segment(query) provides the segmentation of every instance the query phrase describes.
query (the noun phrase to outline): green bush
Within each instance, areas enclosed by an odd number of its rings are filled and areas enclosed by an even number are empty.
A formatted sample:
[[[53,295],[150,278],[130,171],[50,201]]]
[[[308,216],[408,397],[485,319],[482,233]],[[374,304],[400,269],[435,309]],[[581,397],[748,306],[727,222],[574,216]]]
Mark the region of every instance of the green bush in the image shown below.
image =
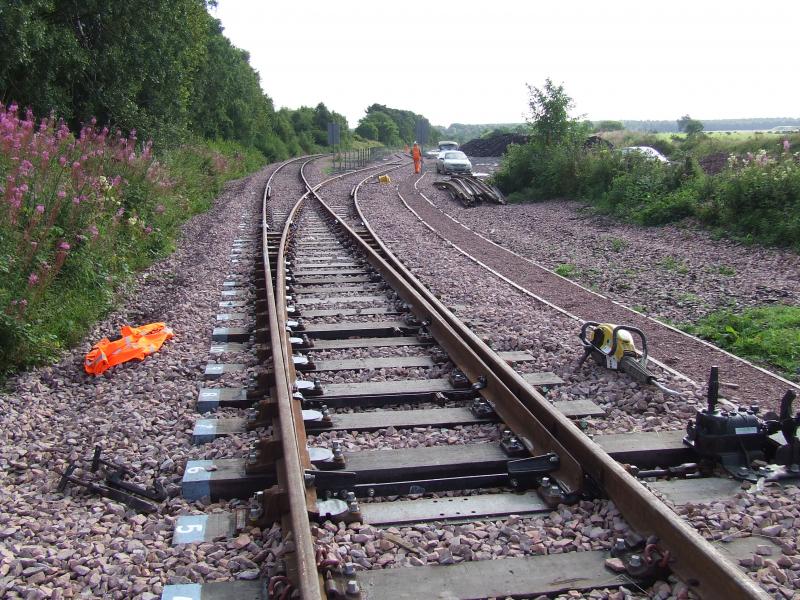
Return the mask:
[[[787,155],[775,160],[762,153],[742,164],[736,164],[713,178],[712,189],[708,191],[710,197],[704,209],[698,214],[704,222],[722,227],[736,235],[751,240],[800,249],[800,168],[795,157]]]
[[[513,195],[514,191],[524,191],[523,195],[526,199],[539,200],[557,197],[571,196],[577,193],[578,178],[576,172],[577,161],[575,156],[582,151],[571,144],[558,144],[545,147],[537,144],[510,145],[500,170],[495,175],[493,181],[503,191],[512,193],[511,200],[521,195]]]
[[[595,189],[595,196],[585,196],[586,200],[594,200],[600,210],[621,218],[644,224],[659,224],[671,220],[668,215],[675,214],[680,210],[676,207],[685,205],[685,198],[676,193],[682,179],[682,170],[679,166],[668,165],[634,154],[624,155],[621,171],[618,166],[616,173],[606,191],[600,193]]]
[[[610,189],[615,178],[625,172],[626,165],[625,158],[621,153],[602,148],[583,152],[578,158],[575,168],[577,194],[578,198],[591,200],[601,197]]]
[[[546,147],[530,144],[511,147],[494,181],[506,192],[510,202],[534,201],[562,197],[573,197],[592,203],[597,210],[631,222],[650,226],[666,224],[695,216],[700,222],[743,240],[800,249],[800,167],[797,156],[786,152],[771,156],[764,151],[743,160],[732,159],[728,168],[716,175],[705,175],[694,158],[688,155],[667,165],[636,154],[623,154],[605,149],[585,150],[570,142]]]
[[[800,381],[800,307],[792,306],[772,306],[745,310],[740,315],[726,311],[711,314],[695,325],[683,325],[683,330],[708,340],[737,355],[772,369],[786,377],[795,381]]]

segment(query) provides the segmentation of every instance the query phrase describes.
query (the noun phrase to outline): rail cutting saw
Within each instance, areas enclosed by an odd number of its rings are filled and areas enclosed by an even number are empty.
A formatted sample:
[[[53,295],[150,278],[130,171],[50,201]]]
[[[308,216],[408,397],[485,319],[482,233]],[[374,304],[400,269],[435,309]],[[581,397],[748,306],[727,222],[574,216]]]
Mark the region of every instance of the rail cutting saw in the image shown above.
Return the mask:
[[[629,326],[588,321],[583,324],[579,337],[584,347],[585,352],[578,364],[579,368],[590,355],[600,365],[613,370],[626,372],[631,378],[641,383],[653,385],[666,394],[679,397],[680,393],[665,386],[658,381],[657,377],[648,370],[647,365],[648,352],[646,336],[640,329]],[[636,348],[633,335],[638,336],[641,342],[641,352]]]

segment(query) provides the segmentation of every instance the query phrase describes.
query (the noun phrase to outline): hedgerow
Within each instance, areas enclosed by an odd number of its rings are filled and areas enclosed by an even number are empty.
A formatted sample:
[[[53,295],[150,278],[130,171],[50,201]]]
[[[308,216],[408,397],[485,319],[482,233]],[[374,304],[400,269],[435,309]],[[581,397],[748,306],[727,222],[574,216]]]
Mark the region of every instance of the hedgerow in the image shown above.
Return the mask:
[[[584,124],[569,118],[563,108],[571,106],[571,99],[548,80],[542,91],[532,87],[531,105],[533,114],[539,116],[530,123],[531,140],[528,144],[510,147],[494,180],[512,201],[539,200],[566,197],[587,201],[601,211],[622,219],[645,225],[660,225],[691,217],[725,234],[747,241],[800,249],[800,153],[792,152],[792,138],[773,139],[769,146],[754,152],[731,153],[724,169],[716,174],[705,174],[700,168],[692,150],[700,147],[720,149],[721,144],[707,141],[707,136],[699,134],[671,143],[653,137],[651,145],[671,153],[672,161],[664,163],[636,153],[624,154],[601,146],[583,147],[588,131]],[[559,134],[543,135],[542,122]],[[553,127],[554,116],[567,122]],[[642,145],[641,135],[636,141]]]

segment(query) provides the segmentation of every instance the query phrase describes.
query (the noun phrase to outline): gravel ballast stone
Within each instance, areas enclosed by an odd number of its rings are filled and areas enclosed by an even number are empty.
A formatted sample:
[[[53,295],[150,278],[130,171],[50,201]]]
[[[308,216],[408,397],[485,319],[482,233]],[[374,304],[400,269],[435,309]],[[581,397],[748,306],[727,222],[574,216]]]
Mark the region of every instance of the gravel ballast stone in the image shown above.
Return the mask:
[[[0,468],[3,474],[0,490],[0,598],[156,598],[167,584],[228,580],[257,575],[280,558],[285,548],[279,527],[247,531],[247,540],[225,540],[175,547],[170,544],[177,515],[232,509],[233,503],[190,503],[177,496],[186,460],[246,454],[244,445],[253,434],[197,447],[191,445],[191,431],[200,415],[194,410],[198,389],[202,386],[205,363],[229,357],[209,354],[212,328],[216,326],[223,282],[233,273],[249,273],[253,248],[246,247],[238,263],[231,263],[227,250],[237,240],[254,234],[248,225],[260,222],[260,198],[273,165],[245,178],[228,184],[209,211],[186,222],[176,252],[137,276],[121,306],[96,326],[79,346],[66,354],[58,364],[19,375],[8,383],[11,392],[0,396]],[[54,491],[67,462],[90,456],[95,443],[103,446],[105,458],[123,463],[141,473],[140,483],[150,482],[158,470],[170,496],[157,514],[139,515],[117,503],[73,488],[65,495]],[[121,325],[164,320],[175,332],[176,337],[144,361],[123,364],[94,379],[83,372],[83,355],[98,338],[117,336]],[[236,354],[234,360],[254,364],[251,353]]]

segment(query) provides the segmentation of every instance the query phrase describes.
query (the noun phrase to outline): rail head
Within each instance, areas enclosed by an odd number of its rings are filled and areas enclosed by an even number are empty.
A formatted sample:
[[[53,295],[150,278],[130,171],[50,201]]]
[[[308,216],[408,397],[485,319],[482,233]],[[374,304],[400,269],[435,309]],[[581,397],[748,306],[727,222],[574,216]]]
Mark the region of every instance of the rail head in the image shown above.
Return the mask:
[[[301,404],[293,401],[292,392],[296,378],[287,326],[288,319],[286,285],[287,278],[286,255],[293,230],[293,225],[306,199],[323,185],[352,173],[345,173],[331,177],[314,187],[309,184],[304,172],[305,166],[326,155],[310,155],[286,161],[272,175],[265,186],[262,201],[262,247],[273,371],[275,375],[274,399],[278,408],[278,415],[274,427],[280,438],[283,450],[282,467],[278,469],[279,481],[288,497],[290,522],[295,545],[296,578],[303,599],[325,598],[316,563],[315,543],[311,531],[309,515],[316,511],[316,494],[313,486],[307,486],[305,480],[305,470],[312,468],[306,445],[307,439],[303,422]],[[268,248],[268,201],[271,195],[271,183],[276,172],[289,164],[304,161],[299,172],[307,190],[293,206],[282,229],[275,267],[270,264]],[[380,166],[372,166],[358,171],[376,169]],[[276,286],[271,282],[274,269]]]
[[[304,599],[324,599],[325,596],[317,569],[315,545],[308,517],[306,491],[300,454],[296,450],[299,444],[294,419],[291,386],[288,370],[284,367],[291,358],[286,356],[285,344],[288,339],[285,335],[286,322],[285,295],[283,305],[277,304],[268,249],[268,204],[272,176],[265,188],[262,201],[262,248],[270,342],[275,385],[273,391],[278,408],[278,416],[273,429],[278,432],[284,448],[282,460],[283,468],[278,468],[280,483],[288,497],[290,510],[289,518],[295,545],[296,582]],[[278,268],[276,281],[279,289],[283,287],[283,279]],[[309,158],[303,157],[283,163],[279,169],[290,163]],[[278,306],[283,306],[283,310],[278,310]]]

